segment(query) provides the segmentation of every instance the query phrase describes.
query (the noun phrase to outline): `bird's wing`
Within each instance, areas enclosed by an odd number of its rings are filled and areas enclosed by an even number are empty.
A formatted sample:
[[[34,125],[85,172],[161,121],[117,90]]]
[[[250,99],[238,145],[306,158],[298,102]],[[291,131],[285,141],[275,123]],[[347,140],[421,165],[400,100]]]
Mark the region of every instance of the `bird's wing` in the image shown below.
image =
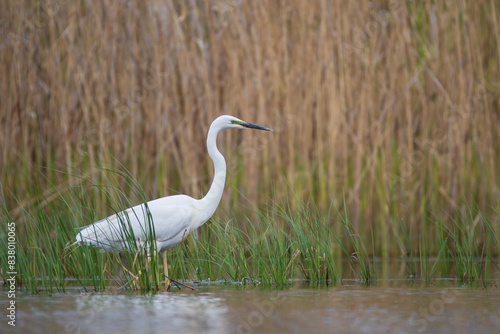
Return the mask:
[[[135,239],[145,239],[146,231],[144,222],[147,222],[147,213],[142,204],[118,213],[96,222],[86,227],[80,231],[76,237],[77,241],[94,246],[99,247],[105,251],[115,250],[120,251],[127,249],[126,240]]]
[[[121,251],[128,250],[127,240],[139,240],[146,243],[151,234],[150,231],[154,228],[156,241],[166,241],[174,237],[183,232],[186,227],[190,224],[195,214],[195,210],[192,204],[192,199],[186,196],[173,196],[152,201],[145,204],[138,205],[101,220],[81,230],[75,239],[79,242],[99,247],[106,251],[114,250]]]

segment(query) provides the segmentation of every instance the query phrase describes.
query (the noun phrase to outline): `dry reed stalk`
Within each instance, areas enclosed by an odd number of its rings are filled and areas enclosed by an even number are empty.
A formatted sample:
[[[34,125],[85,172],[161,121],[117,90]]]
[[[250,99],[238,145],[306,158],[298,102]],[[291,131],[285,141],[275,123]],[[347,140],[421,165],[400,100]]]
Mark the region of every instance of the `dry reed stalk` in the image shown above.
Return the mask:
[[[100,164],[117,169],[121,163],[143,184],[151,198],[180,191],[197,196],[207,190],[211,177],[211,164],[205,152],[205,136],[212,119],[221,114],[231,114],[279,130],[272,137],[227,132],[219,142],[226,153],[230,174],[223,204],[226,208],[243,194],[253,203],[265,203],[273,190],[278,198],[286,196],[288,186],[302,198],[310,198],[326,209],[331,201],[340,206],[344,193],[354,225],[369,227],[377,221],[401,217],[411,226],[420,226],[433,208],[459,209],[463,200],[477,203],[484,211],[498,204],[499,122],[500,33],[498,29],[500,6],[497,1],[383,1],[379,2],[327,1],[162,1],[134,2],[99,1],[2,1],[0,12],[2,39],[0,51],[0,109],[2,150],[0,168],[4,190],[24,199],[34,188],[48,186],[39,174],[48,174],[50,182],[65,182],[65,176],[40,169],[42,165],[75,173],[89,173],[99,181],[99,171],[90,167]]]

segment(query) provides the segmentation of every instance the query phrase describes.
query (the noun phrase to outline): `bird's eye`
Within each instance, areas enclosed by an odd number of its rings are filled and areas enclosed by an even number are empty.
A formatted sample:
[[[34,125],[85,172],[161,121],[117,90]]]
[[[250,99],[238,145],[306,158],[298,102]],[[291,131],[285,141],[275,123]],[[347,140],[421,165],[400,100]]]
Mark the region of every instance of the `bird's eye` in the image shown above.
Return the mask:
[[[232,119],[231,124],[237,124],[238,125],[243,123],[243,122],[235,120],[233,120]]]

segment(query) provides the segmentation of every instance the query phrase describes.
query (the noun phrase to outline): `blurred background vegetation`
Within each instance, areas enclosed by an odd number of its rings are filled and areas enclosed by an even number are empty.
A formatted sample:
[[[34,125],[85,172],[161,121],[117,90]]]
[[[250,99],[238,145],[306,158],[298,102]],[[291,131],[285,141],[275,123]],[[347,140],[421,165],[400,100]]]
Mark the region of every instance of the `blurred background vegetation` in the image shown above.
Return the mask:
[[[199,198],[208,190],[212,177],[212,165],[205,148],[206,133],[212,120],[225,113],[277,130],[266,137],[252,132],[225,131],[218,142],[228,161],[227,185],[221,206],[233,214],[247,214],[245,207],[271,208],[278,204],[294,207],[299,202],[312,203],[322,212],[345,206],[352,224],[381,250],[397,252],[392,226],[402,223],[409,229],[428,232],[429,241],[435,233],[431,227],[437,216],[445,221],[468,215],[470,206],[489,219],[498,220],[500,173],[500,2],[496,0],[388,1],[332,1],[155,0],[147,1],[22,0],[0,2],[0,168],[4,205],[10,217],[23,226],[22,207],[44,209],[60,194],[87,181],[127,189],[127,180],[107,178],[101,169],[128,170],[151,199],[181,192]],[[90,186],[90,204],[98,218],[111,213],[107,198]]]

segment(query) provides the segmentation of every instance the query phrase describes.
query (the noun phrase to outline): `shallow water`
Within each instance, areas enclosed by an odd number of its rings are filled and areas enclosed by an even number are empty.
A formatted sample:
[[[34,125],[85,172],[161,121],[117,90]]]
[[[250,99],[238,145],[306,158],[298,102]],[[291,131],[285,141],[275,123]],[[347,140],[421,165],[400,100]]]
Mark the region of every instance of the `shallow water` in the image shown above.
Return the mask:
[[[448,282],[436,281],[429,286],[422,288],[418,282],[413,286],[407,282],[379,282],[378,286],[364,287],[354,283],[350,287],[348,282],[341,287],[323,288],[306,288],[268,289],[234,285],[202,286],[196,291],[183,290],[153,295],[127,294],[94,294],[73,292],[48,295],[17,294],[16,299],[16,328],[9,327],[4,315],[0,326],[1,332],[36,333],[263,333],[467,333],[500,333],[500,288],[493,285],[487,290],[476,288],[451,286]],[[6,313],[6,294],[2,293],[1,309]]]

